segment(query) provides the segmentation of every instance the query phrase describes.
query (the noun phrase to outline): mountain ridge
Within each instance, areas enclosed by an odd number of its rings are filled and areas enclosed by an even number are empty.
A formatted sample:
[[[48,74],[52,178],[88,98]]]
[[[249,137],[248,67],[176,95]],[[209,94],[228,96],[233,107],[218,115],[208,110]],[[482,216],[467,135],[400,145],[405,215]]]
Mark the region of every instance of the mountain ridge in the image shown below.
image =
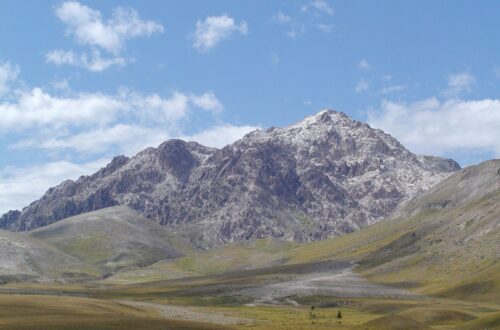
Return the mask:
[[[391,213],[403,202],[430,188],[460,167],[455,161],[435,157],[414,155],[391,136],[366,124],[352,119],[343,113],[330,110],[324,110],[285,128],[272,128],[250,132],[241,139],[220,149],[206,147],[194,142],[168,140],[156,148],[147,148],[133,157],[117,156],[105,167],[90,176],[83,176],[75,181],[68,180],[48,190],[42,198],[32,203],[21,211],[12,211],[0,217],[0,227],[16,231],[25,231],[44,226],[67,217],[111,206],[126,205],[148,218],[174,230],[191,233],[201,245],[210,245],[251,238],[271,237],[302,241],[318,240],[354,231],[375,222]]]

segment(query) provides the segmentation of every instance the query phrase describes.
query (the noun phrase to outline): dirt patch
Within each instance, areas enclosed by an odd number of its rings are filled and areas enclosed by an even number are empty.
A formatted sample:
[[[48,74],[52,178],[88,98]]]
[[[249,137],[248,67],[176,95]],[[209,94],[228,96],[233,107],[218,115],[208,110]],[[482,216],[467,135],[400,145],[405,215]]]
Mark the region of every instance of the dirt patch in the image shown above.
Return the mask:
[[[187,320],[197,322],[202,322],[223,325],[245,325],[254,324],[255,320],[229,316],[219,313],[201,311],[195,308],[181,306],[167,305],[148,302],[125,300],[120,300],[116,302],[126,305],[146,309],[152,309],[158,311],[164,318],[171,320]]]
[[[294,297],[321,296],[328,296],[346,298],[363,298],[367,297],[388,298],[417,298],[418,296],[408,291],[401,289],[372,283],[367,280],[353,271],[353,264],[348,267],[342,268],[335,268],[328,271],[314,272],[307,274],[297,274],[292,279],[281,282],[268,284],[255,288],[245,289],[237,293],[238,295],[250,297],[254,298],[254,304],[281,304],[288,302],[295,305],[297,301],[292,301]]]

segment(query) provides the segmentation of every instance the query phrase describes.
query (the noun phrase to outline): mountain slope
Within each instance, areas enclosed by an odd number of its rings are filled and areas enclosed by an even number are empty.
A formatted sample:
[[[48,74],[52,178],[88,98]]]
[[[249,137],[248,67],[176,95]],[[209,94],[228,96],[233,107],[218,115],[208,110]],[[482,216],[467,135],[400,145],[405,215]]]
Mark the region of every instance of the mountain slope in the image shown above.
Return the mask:
[[[292,263],[333,258],[355,260],[359,263],[359,271],[373,281],[411,289],[421,293],[446,297],[480,301],[500,301],[500,209],[500,160],[491,160],[478,165],[466,168],[454,174],[427,192],[406,204],[395,218],[384,220],[357,232],[331,240],[304,245],[290,251],[288,263]]]
[[[175,237],[165,228],[141,216],[136,212],[124,206],[117,206],[103,209],[68,218],[53,224],[31,231],[27,235],[51,245],[61,251],[97,268],[103,273],[113,273],[119,270],[146,266],[160,260],[171,259],[183,256],[184,252],[191,251],[190,245],[179,237]]]
[[[326,110],[286,128],[275,128],[250,133],[240,140],[221,149],[208,148],[193,142],[170,140],[155,148],[149,148],[130,158],[118,156],[105,168],[90,176],[85,176],[75,181],[67,181],[49,191],[41,198],[19,212],[10,212],[0,219],[0,228],[23,231],[41,227],[67,217],[115,205],[126,205],[152,220],[192,237],[199,245],[206,246],[243,239],[269,237],[305,241],[322,239],[353,231],[375,222],[391,213],[403,202],[426,190],[460,167],[453,161],[433,157],[415,156],[391,136],[352,119],[342,113]]]

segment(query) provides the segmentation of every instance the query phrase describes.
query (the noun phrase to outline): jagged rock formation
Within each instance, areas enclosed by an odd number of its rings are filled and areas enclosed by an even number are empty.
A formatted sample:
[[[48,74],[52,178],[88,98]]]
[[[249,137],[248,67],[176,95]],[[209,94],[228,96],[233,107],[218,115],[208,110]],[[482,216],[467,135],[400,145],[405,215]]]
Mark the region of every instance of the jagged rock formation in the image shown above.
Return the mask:
[[[305,241],[322,239],[356,230],[377,221],[395,210],[398,205],[434,185],[460,168],[455,161],[434,157],[414,155],[388,134],[352,119],[343,113],[326,110],[288,127],[254,131],[232,144],[220,149],[208,148],[193,142],[170,140],[155,148],[147,148],[131,158],[120,156],[114,158],[109,165],[90,176],[82,176],[76,181],[66,181],[56,187],[49,189],[45,195],[18,213],[12,212],[0,218],[0,227],[18,231],[30,230],[74,215],[115,205],[125,205],[137,211],[146,217],[174,230],[191,233],[194,239],[205,245],[249,238],[272,237]]]

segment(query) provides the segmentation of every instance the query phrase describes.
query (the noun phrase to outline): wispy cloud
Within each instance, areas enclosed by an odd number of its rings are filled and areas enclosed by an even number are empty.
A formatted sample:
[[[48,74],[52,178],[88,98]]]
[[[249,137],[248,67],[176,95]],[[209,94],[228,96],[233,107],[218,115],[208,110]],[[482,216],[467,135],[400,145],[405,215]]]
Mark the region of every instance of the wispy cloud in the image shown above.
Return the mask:
[[[273,52],[271,54],[271,62],[274,64],[278,64],[281,60],[280,56],[277,53]]]
[[[108,57],[102,57],[100,51],[96,49],[93,49],[90,54],[84,53],[78,54],[72,51],[60,50],[52,50],[46,54],[46,62],[55,64],[56,65],[70,65],[87,69],[88,71],[100,72],[105,70],[112,66],[122,67],[133,60],[118,56]]]
[[[363,78],[359,80],[355,87],[355,92],[357,93],[361,93],[365,92],[369,90],[369,85],[367,81]]]
[[[321,31],[325,33],[329,33],[333,31],[334,25],[332,24],[317,24],[317,28]]]
[[[472,74],[465,72],[460,73],[452,74],[448,76],[448,84],[447,88],[444,93],[448,96],[458,96],[463,93],[470,92],[473,84],[476,82],[476,78]]]
[[[493,72],[497,78],[500,78],[500,66],[495,66],[495,69],[494,67]]]
[[[311,9],[315,10],[328,15],[334,15],[335,11],[333,7],[325,0],[315,0],[305,5],[301,6],[301,11],[303,12],[307,12]]]
[[[358,64],[358,68],[362,70],[368,70],[372,68],[372,66],[366,59],[362,59]]]
[[[280,11],[275,15],[273,17],[274,21],[281,25],[286,27],[287,29],[286,34],[289,38],[294,39],[305,34],[305,26],[304,24],[299,22],[295,19],[290,16],[287,15]]]
[[[333,7],[330,6],[327,1],[323,0],[316,0],[311,3],[311,7],[312,7],[320,11],[329,15],[333,15],[334,14],[334,10]]]
[[[279,11],[275,16],[274,14],[274,19],[279,23],[285,24],[283,23],[288,23],[292,22],[292,18],[289,16],[285,14],[281,11]]]
[[[202,20],[197,21],[195,30],[192,35],[193,47],[199,51],[204,52],[209,50],[215,47],[224,40],[229,39],[235,32],[245,36],[248,32],[248,26],[246,22],[242,20],[238,25],[234,19],[226,14],[219,16],[210,16],[201,21]]]
[[[11,83],[17,80],[19,73],[19,67],[15,65],[13,65],[9,62],[3,62],[5,63],[0,63],[0,96],[1,96],[11,90]]]
[[[407,86],[403,85],[392,85],[388,86],[384,86],[380,91],[381,94],[391,94],[389,93],[399,92],[407,89]]]

